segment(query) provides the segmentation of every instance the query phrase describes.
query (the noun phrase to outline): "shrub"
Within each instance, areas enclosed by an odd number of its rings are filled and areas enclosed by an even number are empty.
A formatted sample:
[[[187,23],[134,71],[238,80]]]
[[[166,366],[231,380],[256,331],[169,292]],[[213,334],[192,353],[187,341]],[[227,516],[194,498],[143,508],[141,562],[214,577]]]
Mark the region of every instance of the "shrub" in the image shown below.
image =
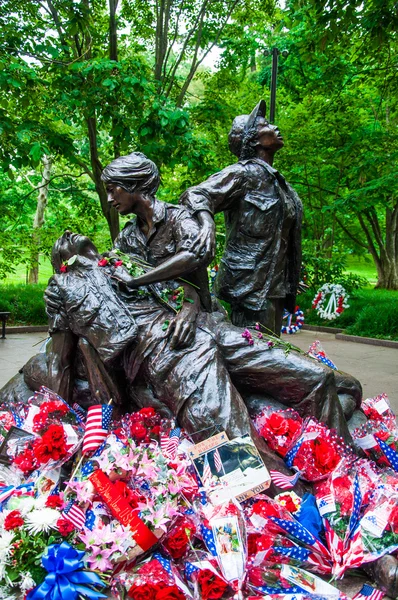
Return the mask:
[[[356,273],[346,272],[346,258],[341,255],[335,256],[332,258],[327,258],[320,256],[314,256],[313,252],[303,251],[303,263],[305,266],[306,282],[310,287],[311,290],[316,290],[326,283],[339,284],[343,286],[348,293],[366,286],[368,281]]]
[[[11,313],[8,323],[16,325],[46,325],[48,320],[45,311],[45,306],[43,296],[44,290],[46,286],[42,285],[32,285],[16,284],[14,285],[6,285],[0,286],[0,311],[6,311]]]

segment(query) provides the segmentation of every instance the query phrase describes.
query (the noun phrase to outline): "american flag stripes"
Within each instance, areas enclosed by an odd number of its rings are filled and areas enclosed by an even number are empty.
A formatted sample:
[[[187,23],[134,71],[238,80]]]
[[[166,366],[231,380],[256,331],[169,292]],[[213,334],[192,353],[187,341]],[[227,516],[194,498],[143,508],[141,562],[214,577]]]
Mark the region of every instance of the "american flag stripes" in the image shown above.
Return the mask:
[[[153,556],[154,559],[156,559],[170,576],[173,576],[172,568],[171,567],[171,561],[167,559],[160,554],[156,552]]]
[[[73,410],[76,414],[79,420],[84,423],[86,418],[87,413],[78,403],[74,403],[72,407]]]
[[[161,434],[160,439],[160,444],[163,455],[168,458],[172,460],[175,458],[180,439],[181,433],[181,428],[175,428],[170,431],[169,435]]]
[[[270,470],[271,479],[276,486],[285,489],[290,489],[294,487],[298,480],[300,476],[300,472],[295,473],[295,474],[290,476],[286,475],[281,472],[274,470]]]
[[[276,517],[271,517],[271,520],[277,524],[283,531],[285,531],[288,537],[292,537],[310,547],[311,551],[319,554],[329,560],[330,558],[330,554],[328,550],[320,541],[315,538],[315,536],[296,520],[292,520],[280,519]]]
[[[211,469],[209,463],[207,455],[205,455],[204,460],[204,467],[203,469],[202,482],[204,486],[208,480],[211,479],[212,475]]]
[[[85,454],[96,450],[102,443],[104,439],[108,436],[110,423],[112,412],[112,406],[108,405],[94,405],[89,407],[88,411],[85,431],[83,441],[82,453]]]
[[[74,500],[71,500],[66,507],[62,513],[64,517],[72,523],[78,529],[82,529],[85,524],[86,518],[84,511],[79,507],[76,504]]]
[[[218,448],[217,448],[214,453],[213,457],[214,459],[214,463],[216,470],[218,473],[222,471],[223,467],[222,461],[220,455]]]
[[[385,595],[385,593],[375,588],[368,584],[364,584],[360,591],[353,597],[353,600],[381,600]]]
[[[347,541],[353,534],[359,518],[360,510],[362,502],[362,497],[359,484],[358,474],[356,472],[353,485],[354,491],[354,501],[348,529],[346,536]]]
[[[298,451],[304,441],[304,437],[301,437],[298,441],[286,454],[284,458],[285,462],[288,467],[291,467]]]
[[[336,511],[336,507],[333,495],[329,493],[330,494],[325,494],[325,496],[318,498],[317,496],[316,501],[319,513],[322,517],[326,514]]]
[[[387,444],[379,438],[376,435],[375,438],[380,447],[380,448],[390,463],[393,469],[397,472],[398,472],[398,453],[395,451]]]

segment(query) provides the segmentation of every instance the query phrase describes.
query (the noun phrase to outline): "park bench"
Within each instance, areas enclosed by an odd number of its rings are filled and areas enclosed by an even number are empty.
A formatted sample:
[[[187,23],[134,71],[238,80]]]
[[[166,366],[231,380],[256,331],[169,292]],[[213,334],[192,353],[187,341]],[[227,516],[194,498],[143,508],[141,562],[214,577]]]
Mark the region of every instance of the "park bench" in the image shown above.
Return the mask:
[[[1,339],[5,339],[5,332],[6,322],[10,314],[10,312],[0,312],[0,319],[2,323],[2,332]]]

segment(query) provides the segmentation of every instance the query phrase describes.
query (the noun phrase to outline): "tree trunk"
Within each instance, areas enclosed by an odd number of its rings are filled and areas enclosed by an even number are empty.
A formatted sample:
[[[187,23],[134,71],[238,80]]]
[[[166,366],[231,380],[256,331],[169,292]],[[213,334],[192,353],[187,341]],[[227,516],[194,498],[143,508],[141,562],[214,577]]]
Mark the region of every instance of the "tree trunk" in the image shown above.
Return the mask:
[[[100,200],[102,211],[107,221],[112,241],[113,243],[119,232],[119,216],[116,210],[110,206],[107,200],[107,195],[105,187],[101,179],[101,176],[103,168],[100,162],[98,154],[96,116],[92,117],[87,117],[86,120],[88,132],[90,152],[90,159],[92,168],[93,178],[96,190]]]
[[[391,259],[387,258],[381,261],[376,265],[378,277],[377,283],[375,287],[376,288],[391,290],[398,290],[398,263],[397,259]]]
[[[391,290],[398,290],[398,203],[391,208],[387,207],[385,215],[385,235],[383,236],[378,217],[374,208],[370,208],[362,213],[358,213],[358,220],[365,234],[368,249],[375,263],[378,277],[376,288]]]
[[[47,205],[48,199],[49,184],[51,176],[52,159],[44,155],[42,159],[43,167],[43,172],[42,179],[38,188],[39,192],[38,194],[36,211],[33,223],[32,244],[31,256],[28,277],[28,282],[34,284],[38,284],[39,268],[40,229],[44,223],[44,216]]]

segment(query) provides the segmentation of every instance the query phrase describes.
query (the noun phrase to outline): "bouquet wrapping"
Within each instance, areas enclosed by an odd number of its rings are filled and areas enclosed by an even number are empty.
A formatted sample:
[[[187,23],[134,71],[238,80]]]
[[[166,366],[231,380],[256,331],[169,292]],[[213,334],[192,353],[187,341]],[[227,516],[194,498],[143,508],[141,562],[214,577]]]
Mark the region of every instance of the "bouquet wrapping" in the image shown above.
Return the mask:
[[[178,572],[172,562],[160,554],[155,552],[147,561],[135,566],[132,570],[122,572],[117,574],[113,581],[113,592],[120,598],[131,598],[134,600],[183,600],[193,597],[187,586],[178,574]]]
[[[397,428],[395,415],[391,408],[389,400],[387,395],[384,393],[375,397],[366,399],[362,401],[361,408],[369,420],[383,423],[389,431],[396,432]]]
[[[266,441],[270,448],[284,457],[293,440],[301,430],[302,423],[302,419],[298,413],[292,409],[275,410],[271,407],[267,407],[259,414],[254,418],[254,424],[258,432]]]
[[[318,573],[331,573],[330,553],[321,540],[312,533],[277,502],[265,496],[256,496],[246,509],[247,516],[256,531],[261,537],[256,543],[256,547],[261,543],[265,550],[271,548],[276,535],[281,534],[287,539],[292,541],[297,550],[290,546],[290,550],[276,550],[281,554],[293,560],[300,560],[304,563],[311,565],[311,569]],[[284,562],[281,558],[280,563]]]
[[[324,479],[335,469],[343,457],[353,456],[352,450],[346,445],[344,441],[340,438],[328,428],[314,419],[309,417],[304,421],[301,433],[296,438],[292,443],[285,457],[285,461],[288,467],[293,468],[301,472],[301,477],[307,481],[314,482]]]
[[[360,534],[358,527],[363,499],[360,482],[360,478],[356,465],[345,458],[327,481],[320,483],[316,486],[316,497],[319,511],[324,520],[326,540],[333,560],[333,574],[337,577],[341,577],[347,568],[361,565],[363,561],[363,554],[361,545]]]

